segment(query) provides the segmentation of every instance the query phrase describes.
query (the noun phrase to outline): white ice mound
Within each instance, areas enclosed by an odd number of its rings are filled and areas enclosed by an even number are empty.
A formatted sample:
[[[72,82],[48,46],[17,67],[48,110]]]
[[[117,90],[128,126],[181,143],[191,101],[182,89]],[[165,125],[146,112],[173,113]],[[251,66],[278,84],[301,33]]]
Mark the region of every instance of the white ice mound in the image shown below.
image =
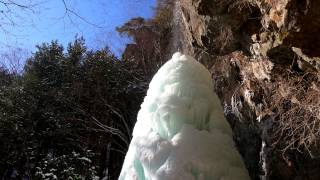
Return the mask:
[[[233,142],[231,129],[225,118],[217,95],[213,93],[213,86],[210,74],[206,68],[191,57],[176,52],[169,61],[162,66],[153,78],[150,84],[149,89],[140,110],[138,114],[137,122],[134,128],[132,140],[123,165],[119,180],[248,180],[250,179],[241,157],[237,151]]]

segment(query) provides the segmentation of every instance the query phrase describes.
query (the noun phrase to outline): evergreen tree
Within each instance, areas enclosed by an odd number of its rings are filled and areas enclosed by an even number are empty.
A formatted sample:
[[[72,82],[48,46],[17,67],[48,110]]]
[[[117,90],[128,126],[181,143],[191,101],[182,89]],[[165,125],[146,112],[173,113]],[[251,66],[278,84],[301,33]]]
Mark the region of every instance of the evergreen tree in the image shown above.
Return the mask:
[[[126,150],[131,138],[131,130],[136,118],[137,111],[145,92],[145,79],[139,69],[133,67],[132,62],[119,60],[107,48],[96,51],[88,51],[82,38],[78,38],[74,42],[70,43],[65,52],[62,45],[55,41],[37,46],[37,51],[28,60],[24,69],[24,73],[19,76],[14,76],[2,68],[0,74],[0,156],[3,157],[0,163],[0,178],[9,179],[14,175],[18,178],[27,177],[34,179],[66,179],[70,178],[77,179],[95,179],[105,176],[107,171],[109,178],[116,179],[119,173]]]

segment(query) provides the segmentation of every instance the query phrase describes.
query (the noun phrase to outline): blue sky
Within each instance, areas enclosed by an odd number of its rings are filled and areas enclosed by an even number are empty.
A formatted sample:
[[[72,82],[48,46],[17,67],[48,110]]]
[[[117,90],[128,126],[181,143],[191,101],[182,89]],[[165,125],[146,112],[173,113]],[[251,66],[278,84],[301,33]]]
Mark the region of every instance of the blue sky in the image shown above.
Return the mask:
[[[63,0],[39,0],[35,7],[33,12],[29,11],[22,11],[18,8],[13,9],[14,14],[13,19],[17,25],[13,26],[9,24],[4,26],[6,31],[0,30],[0,53],[9,51],[13,48],[21,48],[29,53],[35,51],[35,45],[44,42],[49,42],[56,39],[61,43],[66,46],[69,42],[73,40],[76,35],[83,36],[86,40],[88,48],[97,49],[108,45],[118,56],[124,48],[124,45],[129,42],[129,38],[120,37],[115,30],[116,26],[120,26],[130,19],[139,16],[149,18],[153,16],[153,12],[152,7],[155,6],[156,0],[65,0],[69,8],[85,19],[85,21],[69,13],[70,17],[65,14],[65,10]],[[23,3],[36,3],[38,0],[16,0],[16,2]],[[0,4],[0,10],[5,8]]]

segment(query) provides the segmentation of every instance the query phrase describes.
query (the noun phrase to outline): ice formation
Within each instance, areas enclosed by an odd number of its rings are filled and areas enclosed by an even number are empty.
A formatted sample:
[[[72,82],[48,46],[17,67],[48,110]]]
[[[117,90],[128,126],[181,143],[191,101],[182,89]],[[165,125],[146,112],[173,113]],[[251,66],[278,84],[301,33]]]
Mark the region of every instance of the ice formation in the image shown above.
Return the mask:
[[[213,93],[213,85],[209,71],[203,66],[191,57],[180,53],[175,53],[169,61],[162,66],[153,78],[149,86],[149,89],[139,112],[136,124],[133,131],[133,137],[123,165],[119,180],[248,180],[250,179],[241,157],[237,151],[233,142],[231,129],[225,118],[217,95]]]

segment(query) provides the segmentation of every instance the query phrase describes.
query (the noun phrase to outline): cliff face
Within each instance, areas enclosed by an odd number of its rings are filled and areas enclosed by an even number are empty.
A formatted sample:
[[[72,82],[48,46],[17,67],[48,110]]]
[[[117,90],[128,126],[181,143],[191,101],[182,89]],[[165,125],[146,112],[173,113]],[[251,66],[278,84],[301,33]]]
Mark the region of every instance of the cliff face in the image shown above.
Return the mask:
[[[319,154],[320,136],[319,132],[320,124],[320,72],[320,35],[320,1],[313,0],[187,0],[179,0],[176,5],[176,18],[180,18],[179,31],[185,36],[180,48],[185,53],[195,56],[210,69],[215,83],[215,90],[218,94],[224,107],[225,113],[234,131],[234,138],[243,157],[252,179],[269,179],[294,180],[307,179],[313,180],[320,179],[320,163]]]

